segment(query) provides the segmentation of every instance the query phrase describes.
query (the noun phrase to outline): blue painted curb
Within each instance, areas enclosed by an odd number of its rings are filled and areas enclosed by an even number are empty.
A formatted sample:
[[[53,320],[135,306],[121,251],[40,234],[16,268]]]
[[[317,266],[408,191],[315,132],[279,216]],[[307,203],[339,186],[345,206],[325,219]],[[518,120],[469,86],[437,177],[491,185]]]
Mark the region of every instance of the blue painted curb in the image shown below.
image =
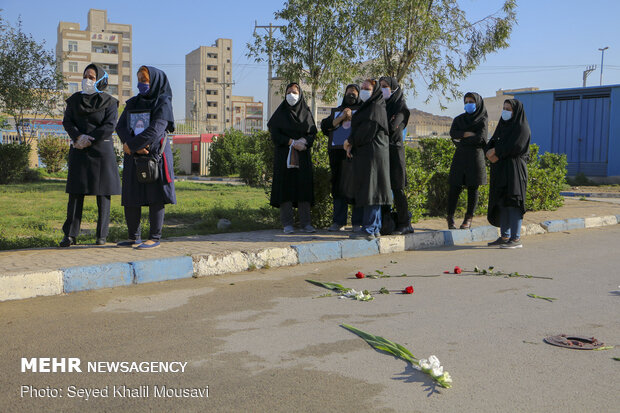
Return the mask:
[[[442,231],[444,235],[445,244],[446,246],[461,245],[467,244],[473,242],[472,232],[469,230],[445,230],[447,231]]]
[[[342,258],[341,241],[334,241],[332,242],[324,242],[303,244],[291,245],[297,252],[300,265],[301,264],[327,261],[340,259]]]
[[[342,258],[352,258],[375,255],[379,254],[379,248],[377,240],[346,240],[341,242]]]
[[[567,219],[565,220],[566,224],[566,228],[567,230],[580,229],[584,229],[585,227],[585,219],[581,218],[573,218],[571,219]]]
[[[568,230],[567,226],[567,222],[564,220],[552,220],[550,221],[545,221],[541,223],[541,225],[546,231],[551,233],[554,232],[560,232]]]
[[[159,259],[131,262],[135,276],[134,280],[136,284],[188,278],[193,277],[193,259],[189,256],[182,256]]]
[[[133,282],[133,270],[131,265],[127,263],[112,263],[100,265],[67,268],[63,269],[63,286],[64,292],[72,292],[114,287],[118,286],[131,285]]]

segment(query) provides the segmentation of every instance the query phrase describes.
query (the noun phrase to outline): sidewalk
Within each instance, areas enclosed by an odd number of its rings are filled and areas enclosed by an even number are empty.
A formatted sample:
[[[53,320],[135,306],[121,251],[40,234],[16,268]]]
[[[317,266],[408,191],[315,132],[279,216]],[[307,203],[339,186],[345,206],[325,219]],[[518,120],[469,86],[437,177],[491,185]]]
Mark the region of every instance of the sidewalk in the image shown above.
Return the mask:
[[[332,233],[323,230],[315,234],[284,234],[279,230],[233,233],[165,239],[159,249],[142,251],[117,248],[112,243],[105,246],[79,245],[65,249],[51,248],[5,251],[0,252],[0,300],[19,299],[43,295],[55,295],[69,292],[175,279],[238,272],[256,268],[272,267],[421,249],[495,240],[498,235],[497,228],[488,226],[487,217],[474,217],[472,230],[446,230],[445,220],[438,218],[425,220],[414,224],[415,234],[381,237],[378,241],[348,240],[350,232]],[[524,221],[524,236],[614,224],[620,220],[620,203],[583,201],[575,198],[566,198],[565,206],[556,211],[543,211],[526,213]]]

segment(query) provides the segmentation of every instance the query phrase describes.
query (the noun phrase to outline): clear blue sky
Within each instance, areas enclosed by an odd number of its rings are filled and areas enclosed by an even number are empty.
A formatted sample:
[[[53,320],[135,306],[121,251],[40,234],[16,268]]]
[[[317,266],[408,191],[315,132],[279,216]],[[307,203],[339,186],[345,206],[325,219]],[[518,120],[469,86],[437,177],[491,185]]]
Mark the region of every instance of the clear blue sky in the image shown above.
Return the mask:
[[[94,1],[2,0],[0,4],[4,18],[13,24],[21,14],[25,31],[30,33],[38,40],[45,40],[50,48],[55,48],[58,21],[78,22],[86,28],[88,8],[106,9],[111,22],[133,24],[133,55],[134,73],[141,64],[153,65],[166,71],[173,86],[175,115],[179,119],[184,118],[185,54],[202,45],[212,45],[217,37],[233,39],[233,94],[254,96],[256,100],[267,102],[267,65],[259,65],[246,57],[246,43],[251,40],[255,20],[259,25],[274,22],[273,13],[282,7],[283,0],[198,2],[185,0],[140,2],[123,0]],[[601,54],[597,48],[610,46],[605,55],[604,84],[620,84],[620,2],[613,0],[597,0],[587,3],[575,0],[519,0],[518,23],[510,40],[510,47],[492,55],[462,84],[462,91],[476,91],[483,96],[495,96],[495,90],[534,86],[544,89],[579,87],[582,83],[582,73],[586,65],[598,64],[597,71],[589,75],[588,86],[599,84]],[[421,91],[418,97],[408,96],[408,106],[433,113],[454,116],[463,111],[461,101],[449,104],[447,111],[441,112],[436,100],[424,105],[425,92]],[[462,0],[460,3],[472,18],[482,17],[498,9],[502,5],[502,0]]]

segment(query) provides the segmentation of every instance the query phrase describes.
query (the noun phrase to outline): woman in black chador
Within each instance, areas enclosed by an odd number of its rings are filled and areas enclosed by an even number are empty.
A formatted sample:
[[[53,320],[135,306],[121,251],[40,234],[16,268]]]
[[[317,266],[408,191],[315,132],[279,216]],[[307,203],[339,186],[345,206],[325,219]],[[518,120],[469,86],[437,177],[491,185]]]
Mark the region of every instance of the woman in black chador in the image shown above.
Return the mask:
[[[509,99],[504,102],[504,109],[495,132],[486,147],[486,156],[491,161],[488,215],[488,220],[493,225],[501,228],[501,237],[487,245],[494,246],[498,245],[502,248],[521,248],[520,236],[522,221],[525,210],[526,193],[528,176],[527,171],[527,161],[529,156],[530,128],[521,102],[515,99]]]
[[[389,127],[389,147],[390,179],[394,200],[394,205],[397,215],[396,229],[390,233],[395,234],[404,234],[413,232],[410,221],[407,199],[404,190],[406,183],[406,174],[405,151],[403,139],[403,132],[406,127],[410,116],[410,112],[406,104],[402,89],[394,77],[380,77],[380,84],[383,96],[386,102],[386,108]]]
[[[112,136],[117,119],[118,101],[104,91],[108,84],[108,75],[99,65],[89,64],[83,72],[82,92],[77,92],[67,99],[63,122],[64,128],[73,142],[69,153],[66,191],[69,195],[66,220],[63,226],[64,237],[59,245],[66,248],[75,243],[80,230],[83,205],[85,195],[93,195],[97,196],[98,216],[96,235],[96,245],[105,245],[109,224],[111,195],[120,195],[120,182]]]
[[[390,185],[389,160],[389,129],[384,99],[378,83],[375,79],[368,79],[361,85],[360,99],[364,102],[352,118],[352,129],[350,137],[343,145],[353,160],[354,182],[354,199],[356,207],[363,207],[363,230],[350,236],[354,238],[363,238],[371,240],[379,236],[381,227],[381,206],[392,204],[392,193]]]
[[[172,103],[172,91],[166,75],[163,71],[149,66],[141,66],[137,74],[139,94],[126,101],[126,106],[119,120],[116,130],[123,144],[124,156],[122,199],[129,236],[129,240],[117,243],[118,247],[136,247],[140,249],[156,248],[160,245],[166,204],[176,204],[173,167],[173,158],[167,133],[175,130]],[[149,183],[142,183],[137,180],[135,157],[156,155],[159,172],[157,181]],[[150,233],[148,241],[142,242],[140,224],[141,206],[149,206]]]
[[[478,187],[487,183],[485,159],[483,150],[487,142],[488,128],[488,116],[483,100],[478,93],[468,92],[464,97],[464,106],[465,112],[454,119],[450,131],[451,138],[456,147],[450,170],[449,181],[450,187],[448,199],[447,220],[449,229],[455,229],[454,215],[463,186],[467,186],[468,192],[467,209],[464,220],[459,229],[469,229],[478,203]]]
[[[304,98],[299,84],[291,83],[286,88],[286,95],[284,100],[274,112],[267,124],[274,146],[273,176],[270,203],[273,207],[280,208],[280,215],[284,233],[294,233],[294,220],[293,207],[298,208],[301,227],[302,231],[311,233],[316,231],[311,224],[311,207],[314,202],[313,177],[311,150],[317,131],[313,115]]]
[[[346,152],[343,147],[343,142],[333,140],[335,132],[350,132],[352,116],[354,112],[358,110],[361,104],[359,97],[360,90],[358,85],[352,83],[346,87],[344,96],[341,105],[336,108],[332,108],[330,116],[322,120],[321,125],[321,130],[328,138],[328,151],[330,163],[331,177],[331,191],[333,199],[333,224],[327,229],[330,231],[342,231],[347,221],[348,203],[353,201],[347,195],[341,185],[343,185],[342,179],[346,177],[346,173],[343,169],[347,162],[353,162],[347,159]],[[354,207],[352,217],[352,224],[354,228],[361,228],[362,222],[362,209]]]

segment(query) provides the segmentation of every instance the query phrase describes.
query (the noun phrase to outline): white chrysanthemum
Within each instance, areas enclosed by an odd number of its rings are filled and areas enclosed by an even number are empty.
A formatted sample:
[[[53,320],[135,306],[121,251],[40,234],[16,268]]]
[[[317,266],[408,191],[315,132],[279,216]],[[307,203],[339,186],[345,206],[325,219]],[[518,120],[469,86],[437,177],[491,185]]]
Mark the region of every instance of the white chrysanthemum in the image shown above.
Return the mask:
[[[435,355],[431,355],[428,360],[431,365],[433,368],[440,367],[441,365],[440,361],[438,359]]]
[[[446,370],[443,375],[443,381],[447,383],[452,383],[452,379],[448,372]]]
[[[438,378],[444,374],[442,365],[438,367],[433,367],[432,370],[431,374],[434,378]]]
[[[419,362],[419,366],[424,370],[429,370],[431,369],[431,365],[427,359],[421,359]]]

